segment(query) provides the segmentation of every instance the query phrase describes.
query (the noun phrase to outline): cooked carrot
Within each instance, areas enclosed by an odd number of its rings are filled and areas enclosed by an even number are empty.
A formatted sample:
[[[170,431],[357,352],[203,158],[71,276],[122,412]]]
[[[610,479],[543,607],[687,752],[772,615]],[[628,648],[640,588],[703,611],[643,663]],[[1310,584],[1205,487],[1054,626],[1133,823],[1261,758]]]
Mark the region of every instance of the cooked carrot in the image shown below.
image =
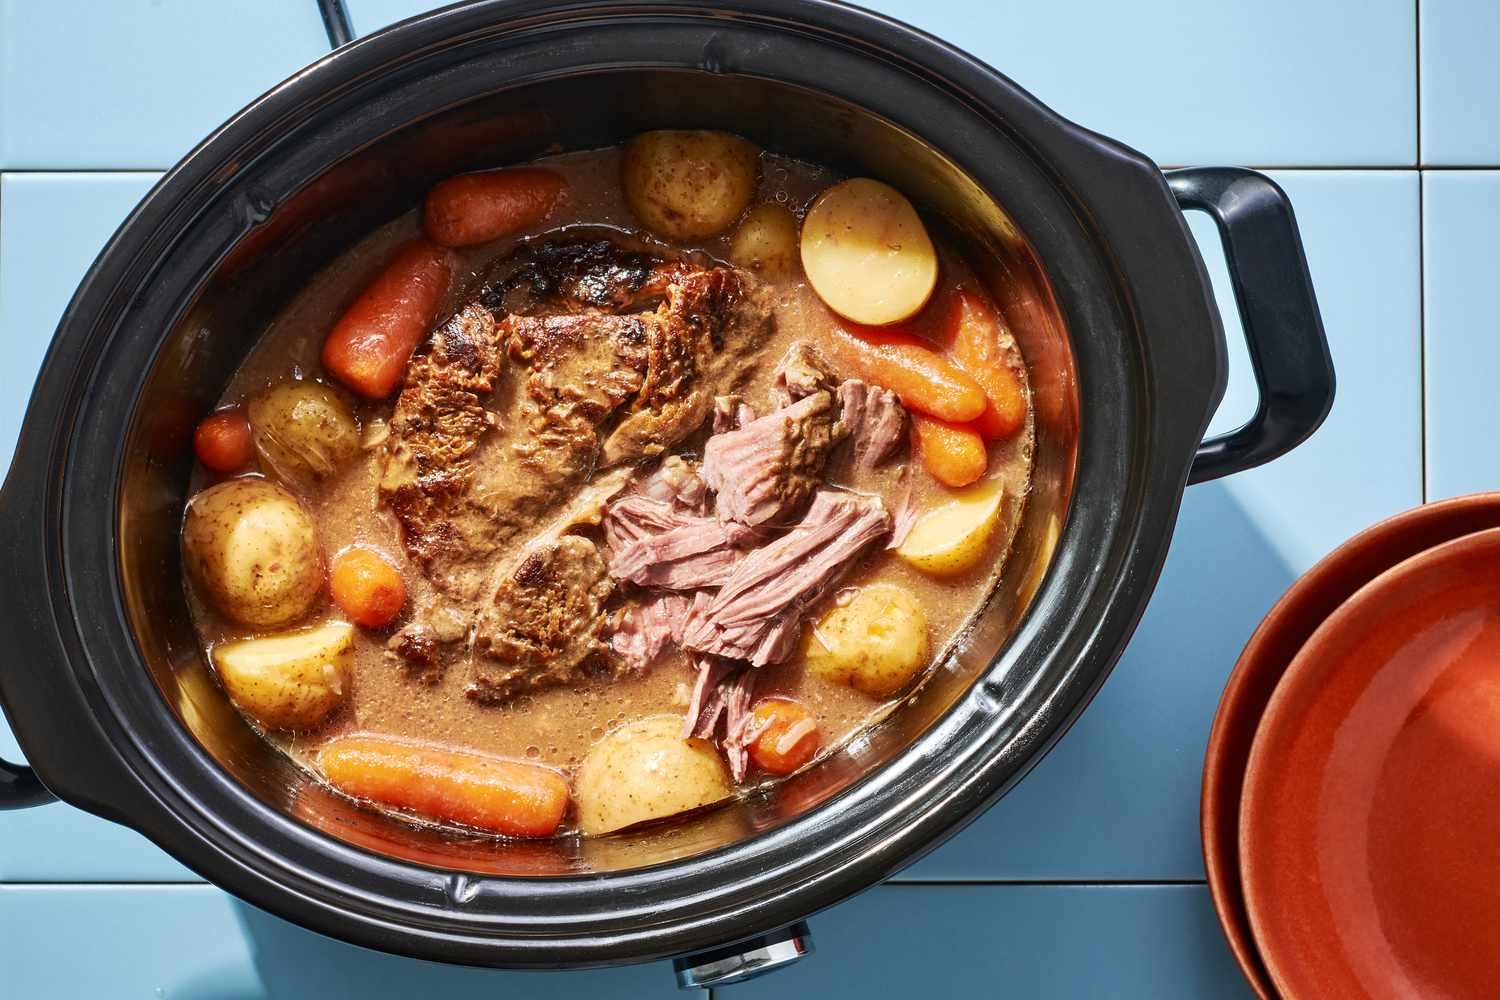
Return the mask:
[[[400,571],[380,554],[369,548],[355,546],[345,549],[336,555],[330,566],[329,585],[332,598],[354,623],[366,628],[378,628],[387,624],[399,613],[406,600],[406,589]]]
[[[790,774],[811,760],[821,744],[821,738],[812,713],[801,704],[784,698],[768,698],[759,702],[754,710],[751,725],[759,732],[749,747],[750,759],[764,771],[774,775]]]
[[[848,324],[847,328],[835,327],[834,350],[866,380],[896,392],[906,407],[950,421],[963,422],[977,418],[985,409],[986,397],[980,385],[921,339],[901,331]]]
[[[1026,400],[1021,381],[1000,347],[1001,325],[992,307],[979,296],[967,290],[959,289],[954,296],[943,338],[957,364],[983,388],[988,401],[985,411],[974,421],[976,430],[988,441],[1002,440],[1015,434],[1024,424],[1026,416]]]
[[[213,413],[198,424],[194,436],[194,448],[199,461],[209,469],[219,472],[234,472],[250,464],[253,453],[253,442],[250,426],[244,414],[236,408]]]
[[[552,210],[566,186],[564,179],[553,171],[535,168],[520,168],[465,174],[450,178],[436,185],[427,196],[424,211],[424,230],[431,240],[450,247],[462,247],[483,243],[520,231],[544,219]]]
[[[551,835],[560,824],[569,802],[568,785],[561,774],[547,767],[497,757],[374,736],[353,735],[333,739],[320,750],[319,765],[331,785],[349,795],[402,809],[436,820],[454,822],[512,836],[535,837]]]
[[[383,399],[395,391],[404,376],[406,363],[431,326],[451,280],[456,259],[450,250],[418,239],[403,247],[342,315],[329,334],[323,348],[322,362],[329,373],[356,392],[371,399]]]
[[[912,416],[918,452],[925,468],[940,482],[951,487],[961,487],[969,485],[981,478],[987,469],[988,457],[983,437],[971,426],[944,421],[914,412]]]

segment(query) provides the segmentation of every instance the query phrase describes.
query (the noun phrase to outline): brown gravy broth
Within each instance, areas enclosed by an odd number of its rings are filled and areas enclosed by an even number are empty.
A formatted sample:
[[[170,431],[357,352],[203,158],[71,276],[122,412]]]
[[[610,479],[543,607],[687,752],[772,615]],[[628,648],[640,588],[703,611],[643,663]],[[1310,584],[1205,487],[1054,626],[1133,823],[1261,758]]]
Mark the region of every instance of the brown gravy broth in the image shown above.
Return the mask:
[[[345,706],[314,733],[266,736],[312,771],[317,749],[331,737],[357,731],[427,741],[571,769],[599,737],[626,720],[686,710],[694,676],[684,656],[672,650],[644,674],[530,694],[500,706],[484,706],[465,697],[466,671],[450,667],[436,683],[421,683],[386,656],[385,641],[401,620],[375,633],[357,629],[352,694]],[[319,354],[326,334],[352,298],[383,266],[393,249],[421,232],[419,209],[387,224],[318,273],[270,325],[223,395],[220,406],[240,406],[262,389],[290,376],[321,377]],[[988,477],[1004,481],[1006,498],[990,556],[969,573],[943,580],[925,576],[884,550],[871,551],[845,580],[845,588],[883,581],[908,587],[925,605],[935,654],[954,640],[983,603],[1008,551],[1027,494],[1034,432],[1029,409],[1025,428],[1008,441],[992,446]],[[327,556],[355,543],[376,548],[403,569],[410,607],[434,595],[433,587],[407,558],[395,518],[379,504],[380,449],[372,448],[311,491],[287,484],[310,508]],[[538,162],[566,176],[568,197],[536,230],[460,252],[462,265],[440,316],[446,316],[473,292],[477,274],[524,238],[584,225],[613,227],[638,235],[619,185],[619,149],[562,154]],[[893,705],[805,672],[797,657],[762,671],[756,693],[792,695],[814,712],[827,753],[885,714]],[[777,284],[776,331],[745,395],[752,406],[763,407],[776,363],[796,339],[819,345],[828,338],[835,319],[799,274]],[[780,202],[800,217],[815,196],[838,178],[823,167],[765,154],[759,200]],[[901,459],[838,485],[881,495],[889,511],[898,509],[906,486],[897,480],[902,464],[913,462],[912,495],[918,512],[945,502],[947,491],[904,452]],[[933,303],[910,327],[935,322],[947,290],[957,285],[980,288],[964,259],[938,238],[942,276]],[[247,635],[189,594],[204,648]],[[390,417],[395,398],[356,404],[363,429]],[[727,235],[681,249],[702,250],[720,261],[727,259]],[[340,614],[327,599],[308,621]],[[199,467],[194,490],[213,484],[213,473]]]

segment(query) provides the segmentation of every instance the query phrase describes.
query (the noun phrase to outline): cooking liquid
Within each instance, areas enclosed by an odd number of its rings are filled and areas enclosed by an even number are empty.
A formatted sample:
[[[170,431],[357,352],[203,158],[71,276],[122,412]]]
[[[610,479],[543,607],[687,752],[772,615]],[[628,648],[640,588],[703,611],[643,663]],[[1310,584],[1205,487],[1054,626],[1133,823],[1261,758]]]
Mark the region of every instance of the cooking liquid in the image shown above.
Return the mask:
[[[435,684],[418,682],[384,651],[388,635],[404,622],[400,616],[387,630],[356,630],[352,692],[344,707],[314,733],[267,733],[266,737],[314,773],[317,750],[329,739],[350,732],[366,732],[431,742],[572,769],[599,738],[622,722],[652,715],[685,712],[694,675],[682,653],[671,649],[643,674],[524,695],[504,705],[485,706],[466,698],[467,670],[462,662],[451,664]],[[419,209],[377,230],[317,274],[275,319],[232,380],[219,405],[239,406],[270,385],[293,375],[319,378],[321,344],[341,312],[401,244],[421,233]],[[991,446],[988,476],[1004,482],[1006,498],[989,557],[965,574],[944,579],[925,577],[885,550],[869,552],[846,577],[840,589],[880,582],[900,584],[916,594],[927,612],[934,662],[981,606],[1004,562],[1024,503],[1031,465],[1033,428],[1030,408],[1024,429],[1008,441]],[[418,568],[407,559],[396,519],[378,503],[381,448],[372,448],[310,491],[286,484],[307,503],[328,556],[352,544],[374,547],[402,569],[412,607],[435,593]],[[615,148],[552,156],[537,162],[567,177],[568,199],[535,230],[459,252],[462,263],[441,315],[447,315],[473,293],[477,275],[526,237],[584,225],[612,227],[638,235],[619,185],[619,150]],[[827,752],[882,716],[893,706],[806,672],[798,655],[761,671],[756,695],[786,694],[813,710]],[[805,340],[818,347],[829,339],[836,319],[806,284],[799,272],[776,283],[775,329],[744,397],[762,413],[774,369],[794,341]],[[759,200],[781,203],[800,217],[816,195],[838,178],[823,167],[765,154]],[[902,465],[912,463],[911,496],[918,512],[944,503],[949,493],[903,451],[885,466],[837,485],[881,495],[888,510],[897,511],[908,486],[898,480]],[[943,289],[959,284],[980,287],[962,258],[937,239],[942,269],[934,304],[909,325],[917,329],[942,317]],[[247,634],[194,598],[189,584],[190,604],[204,648]],[[356,406],[362,429],[390,417],[395,398]],[[700,250],[727,262],[728,234],[680,249]],[[325,595],[325,606],[309,613],[308,622],[341,616]],[[212,484],[213,475],[199,467],[193,490]],[[1025,372],[1009,334],[1003,336],[1017,369]],[[835,593],[814,611],[813,621],[839,596]]]

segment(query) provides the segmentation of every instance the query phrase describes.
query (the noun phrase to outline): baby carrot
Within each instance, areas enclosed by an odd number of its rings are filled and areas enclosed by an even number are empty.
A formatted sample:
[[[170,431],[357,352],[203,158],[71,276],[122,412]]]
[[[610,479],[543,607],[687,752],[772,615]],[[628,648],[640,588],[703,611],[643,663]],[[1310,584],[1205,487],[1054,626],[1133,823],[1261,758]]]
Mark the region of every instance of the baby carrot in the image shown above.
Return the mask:
[[[511,836],[538,837],[553,834],[563,818],[570,797],[563,775],[547,767],[492,756],[373,736],[354,735],[334,738],[319,753],[319,766],[330,783],[345,794],[399,808],[436,820],[450,821]]]
[[[200,462],[211,470],[224,473],[236,471],[248,465],[253,455],[253,443],[251,429],[243,413],[236,409],[216,411],[199,423],[194,434],[195,452]]]
[[[912,418],[918,453],[926,469],[940,482],[951,487],[961,487],[969,485],[981,478],[987,469],[988,457],[984,441],[980,435],[972,426],[948,422],[919,413],[913,413]]]
[[[455,264],[452,251],[420,239],[406,245],[345,311],[326,338],[322,354],[323,365],[331,375],[358,393],[374,400],[388,397],[401,384],[410,355],[426,335],[447,292]]]
[[[398,569],[380,554],[369,548],[354,545],[339,552],[330,563],[329,590],[334,601],[356,624],[366,628],[380,628],[389,623],[404,606],[407,594],[403,579]]]
[[[520,168],[464,174],[442,181],[429,192],[424,209],[424,230],[431,240],[449,247],[463,247],[486,242],[520,231],[540,221],[550,213],[566,186],[564,179],[553,171],[536,168]]]
[[[819,748],[821,740],[813,714],[802,704],[783,698],[767,698],[758,703],[753,712],[752,726],[759,731],[749,748],[749,755],[754,763],[769,774],[780,775],[790,774],[811,760]]]
[[[848,328],[835,327],[835,350],[866,380],[897,393],[906,407],[947,421],[966,422],[979,417],[986,408],[986,394],[977,382],[939,354],[922,339],[901,331],[848,324]]]
[[[1006,358],[999,344],[1000,323],[992,308],[980,296],[961,288],[956,292],[945,330],[944,341],[957,364],[983,388],[988,404],[982,414],[974,421],[976,430],[988,441],[1002,440],[1016,433],[1024,424],[1026,416],[1025,394],[1019,377]]]

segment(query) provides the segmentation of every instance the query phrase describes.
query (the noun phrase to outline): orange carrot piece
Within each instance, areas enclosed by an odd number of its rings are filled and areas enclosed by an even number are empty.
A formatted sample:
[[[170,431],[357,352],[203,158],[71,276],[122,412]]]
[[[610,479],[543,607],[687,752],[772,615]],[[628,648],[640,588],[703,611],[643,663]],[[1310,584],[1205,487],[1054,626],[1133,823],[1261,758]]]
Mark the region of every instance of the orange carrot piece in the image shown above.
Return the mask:
[[[759,702],[754,709],[751,725],[759,732],[749,747],[750,758],[761,769],[773,775],[788,775],[810,761],[821,745],[821,738],[812,713],[801,704],[784,698],[767,698]]]
[[[1000,346],[1001,325],[992,307],[977,294],[960,288],[956,293],[946,326],[944,340],[957,364],[981,385],[989,402],[986,409],[975,421],[975,427],[987,441],[1004,440],[1020,430],[1026,420],[1026,397],[1020,378],[1009,362]]]
[[[418,239],[404,246],[340,317],[326,339],[321,357],[326,370],[341,382],[366,398],[383,399],[392,394],[402,381],[408,359],[431,327],[451,280],[456,261],[452,251]]]
[[[980,385],[920,338],[898,330],[849,324],[835,328],[834,349],[863,379],[897,393],[906,407],[949,421],[964,422],[980,417],[986,406],[986,397]]]
[[[518,168],[458,175],[441,182],[429,192],[424,209],[424,229],[430,240],[451,247],[465,247],[490,241],[522,230],[544,219],[553,209],[567,186],[563,177],[553,171],[537,168]]]
[[[920,413],[913,413],[912,418],[918,452],[925,468],[940,482],[951,487],[962,487],[972,484],[982,477],[988,467],[988,456],[983,438],[972,426],[943,421]]]
[[[319,766],[332,786],[351,796],[399,808],[436,820],[454,822],[511,836],[536,837],[552,835],[561,822],[569,801],[568,785],[560,773],[544,766],[492,756],[373,736],[354,735],[336,738],[325,745],[319,753]]]
[[[329,577],[330,596],[354,623],[366,628],[379,628],[389,623],[405,604],[407,593],[400,571],[381,555],[368,547],[354,546],[339,552],[331,562]]]
[[[198,424],[194,436],[194,448],[199,461],[213,471],[224,473],[236,471],[249,465],[253,454],[253,441],[250,426],[244,414],[235,408],[216,412],[205,418]]]

